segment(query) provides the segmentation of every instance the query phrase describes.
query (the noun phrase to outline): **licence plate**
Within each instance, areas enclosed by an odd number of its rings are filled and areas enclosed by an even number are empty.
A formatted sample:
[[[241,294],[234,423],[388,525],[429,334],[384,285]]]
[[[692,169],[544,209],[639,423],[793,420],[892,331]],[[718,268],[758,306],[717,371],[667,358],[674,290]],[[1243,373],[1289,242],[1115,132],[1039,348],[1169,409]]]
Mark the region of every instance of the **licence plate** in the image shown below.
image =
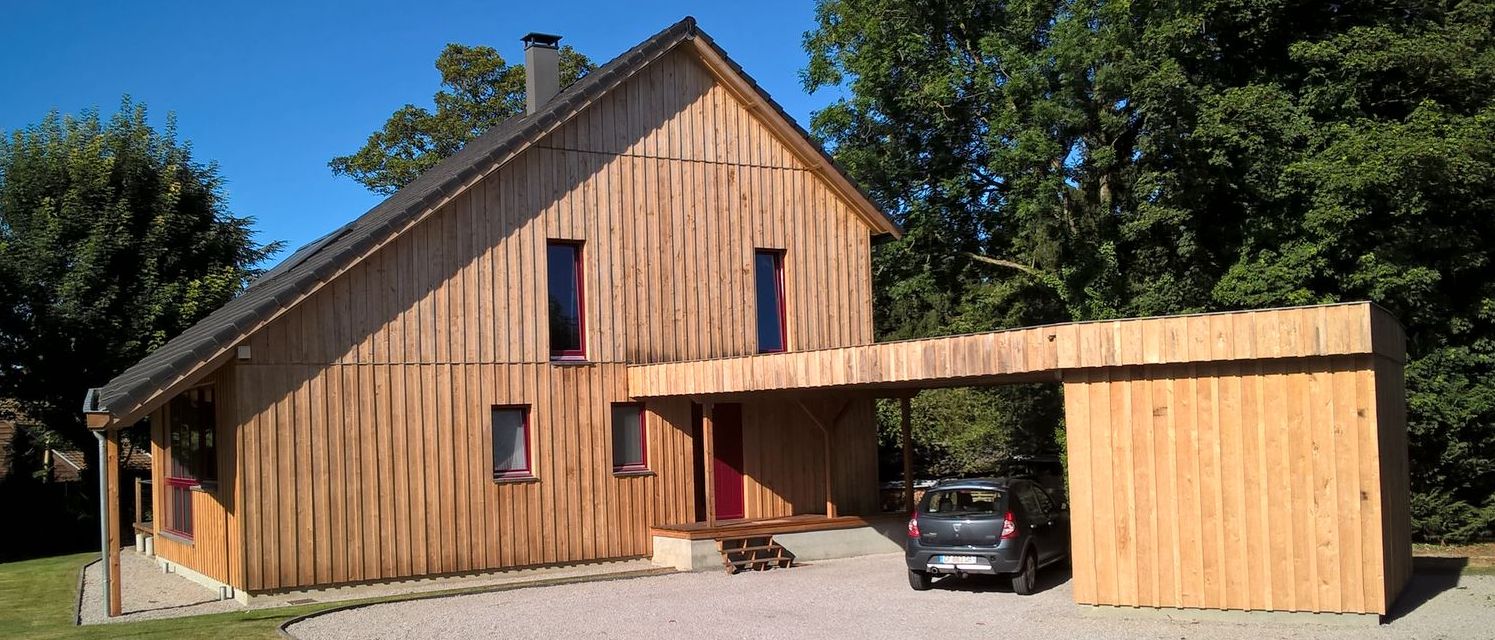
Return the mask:
[[[932,562],[936,564],[968,565],[979,564],[985,564],[980,558],[973,556],[961,556],[937,555],[932,558]]]

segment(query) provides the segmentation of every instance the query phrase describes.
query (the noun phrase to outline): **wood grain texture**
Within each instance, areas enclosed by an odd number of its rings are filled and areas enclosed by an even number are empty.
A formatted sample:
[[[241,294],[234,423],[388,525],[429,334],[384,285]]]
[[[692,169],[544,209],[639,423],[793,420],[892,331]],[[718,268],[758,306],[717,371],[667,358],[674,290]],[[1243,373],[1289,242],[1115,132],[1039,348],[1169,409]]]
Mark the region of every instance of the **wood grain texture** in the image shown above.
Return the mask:
[[[846,346],[679,362],[634,363],[629,369],[629,390],[635,397],[705,396],[775,391],[856,388],[886,391],[1054,380],[1062,370],[1187,363],[1324,357],[1375,353],[1402,363],[1404,346],[1397,321],[1379,307],[1364,302],[1278,309],[1060,324],[954,336],[876,343],[854,343]]]
[[[696,518],[689,402],[664,400],[648,404],[650,475],[614,476],[610,464],[610,404],[630,401],[623,363],[740,355],[757,351],[750,264],[755,248],[785,249],[789,346],[798,349],[867,342],[871,338],[869,228],[686,51],[670,55],[251,337],[252,360],[234,365],[240,392],[230,424],[238,424],[245,493],[239,520],[244,573],[235,586],[257,591],[642,555],[649,551],[648,527]],[[757,455],[745,471],[748,516],[820,513],[826,500],[820,437],[802,416],[779,415],[773,403],[744,406],[744,447]],[[582,241],[588,364],[551,364],[546,325],[545,242],[550,238]],[[865,398],[842,417],[846,462],[839,465],[832,483],[851,513],[875,507],[876,464],[871,402]],[[495,483],[491,478],[490,407],[507,403],[530,406],[534,482]],[[814,434],[814,447],[793,444]]]
[[[1405,462],[1405,428],[1399,364],[1385,357],[1363,354],[1358,356],[1113,367],[1066,372],[1064,385],[1077,603],[1106,605],[1385,614],[1406,580],[1410,564]]]
[[[662,400],[645,403],[650,474],[614,474],[611,467],[611,403],[627,402],[625,368],[619,364],[515,364],[487,365],[333,365],[322,369],[295,365],[239,365],[245,391],[242,430],[246,441],[267,443],[244,457],[245,480],[252,485],[270,477],[310,483],[301,497],[340,493],[345,497],[314,508],[328,514],[310,518],[311,528],[303,531],[298,500],[251,501],[242,517],[248,531],[271,533],[253,537],[246,590],[257,591],[445,573],[461,573],[533,565],[641,556],[651,552],[648,527],[695,521],[691,413],[688,400]],[[798,407],[774,401],[743,402],[745,516],[755,518],[823,513],[826,502],[820,434]],[[837,422],[835,491],[842,513],[869,514],[877,511],[876,442],[870,398],[815,404],[827,410],[846,404]],[[351,481],[320,489],[319,456],[308,456],[301,443],[273,437],[285,427],[280,416],[325,413],[343,416],[329,437],[351,444],[378,439],[387,428],[394,442],[423,442],[436,458],[391,456],[378,447],[345,446],[340,465],[361,470],[393,458],[392,468],[370,484],[357,473]],[[492,481],[490,411],[496,404],[529,406],[533,481]],[[373,403],[368,412],[347,410],[367,397],[379,397],[379,387],[341,388],[338,395],[297,394],[294,389],[320,387],[322,381],[358,379],[368,369],[380,376],[402,371],[412,380],[436,380],[428,395],[411,398],[410,403],[435,408],[431,423],[411,417],[405,403]],[[379,501],[386,479],[398,487],[415,486],[415,478],[428,487],[466,486],[470,492],[464,500],[454,488],[448,501],[428,488],[423,499]],[[294,526],[293,552],[284,551],[288,539],[277,536],[289,523]],[[383,539],[368,523],[406,533]]]
[[[236,502],[243,491],[241,483],[239,433],[235,426],[237,396],[235,366],[227,365],[209,375],[204,382],[213,385],[215,396],[217,459],[219,481],[216,486],[191,493],[193,516],[193,537],[189,540],[161,534],[165,519],[159,515],[154,518],[156,554],[165,560],[185,566],[222,583],[240,587],[244,584],[244,538]],[[151,417],[152,505],[168,505],[165,478],[169,470],[170,459],[167,444],[168,406],[156,410]]]
[[[440,364],[549,361],[546,317],[545,244],[550,238],[581,241],[583,248],[587,358],[591,361],[641,363],[743,355],[757,352],[752,263],[755,248],[784,250],[788,346],[794,351],[871,342],[870,228],[742,105],[688,52],[678,51],[656,63],[423,222],[249,339],[256,364]]]

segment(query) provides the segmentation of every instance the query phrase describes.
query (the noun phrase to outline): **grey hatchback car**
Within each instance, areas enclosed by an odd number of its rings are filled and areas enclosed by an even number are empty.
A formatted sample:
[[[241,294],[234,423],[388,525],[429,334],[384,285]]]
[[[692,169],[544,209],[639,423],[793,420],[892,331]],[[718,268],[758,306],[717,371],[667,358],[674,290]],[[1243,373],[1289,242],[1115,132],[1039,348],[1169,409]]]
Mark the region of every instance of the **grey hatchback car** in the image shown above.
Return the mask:
[[[971,574],[1010,576],[1013,592],[1027,596],[1035,591],[1038,569],[1068,560],[1069,550],[1069,520],[1066,506],[1054,502],[1049,495],[1029,479],[979,478],[942,481],[927,490],[907,525],[906,559],[910,586],[917,591],[929,589],[935,576],[946,575],[962,577]]]

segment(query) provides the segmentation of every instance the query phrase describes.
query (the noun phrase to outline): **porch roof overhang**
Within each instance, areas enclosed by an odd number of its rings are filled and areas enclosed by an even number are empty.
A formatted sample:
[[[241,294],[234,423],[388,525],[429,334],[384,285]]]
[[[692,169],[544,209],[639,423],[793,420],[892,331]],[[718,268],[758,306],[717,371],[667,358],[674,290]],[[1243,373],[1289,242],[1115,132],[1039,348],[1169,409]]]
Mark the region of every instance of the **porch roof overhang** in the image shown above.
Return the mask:
[[[839,390],[865,390],[887,395],[902,395],[921,388],[986,385],[1061,380],[1066,370],[1229,361],[1376,355],[1404,362],[1405,344],[1401,325],[1390,313],[1368,301],[1313,306],[1060,324],[944,337],[900,341],[815,350],[636,365],[628,368],[629,393],[635,398],[712,397]]]

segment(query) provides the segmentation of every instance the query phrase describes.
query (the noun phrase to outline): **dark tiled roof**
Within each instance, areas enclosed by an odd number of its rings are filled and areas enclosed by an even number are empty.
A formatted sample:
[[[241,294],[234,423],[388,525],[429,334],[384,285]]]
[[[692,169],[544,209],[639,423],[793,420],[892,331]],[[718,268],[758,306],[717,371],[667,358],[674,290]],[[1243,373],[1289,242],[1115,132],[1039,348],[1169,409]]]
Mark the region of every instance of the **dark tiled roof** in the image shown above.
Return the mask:
[[[152,459],[149,451],[139,448],[122,446],[120,464],[122,469],[142,471],[150,471],[152,466]],[[90,455],[76,449],[68,448],[51,449],[54,457],[75,470],[80,471],[89,467],[91,460],[95,458],[96,454]]]
[[[681,43],[697,37],[715,49],[787,122],[795,122],[696,25],[695,19],[687,16],[568,86],[534,114],[513,117],[492,128],[352,222],[302,248],[249,285],[246,291],[162,346],[93,393],[84,410],[108,412],[117,418],[132,412],[156,392],[219,352],[244,338],[260,324],[394,235],[423,213],[466,187],[488,169],[524,150],[555,127]],[[832,161],[831,165],[844,176],[845,172]],[[796,129],[808,139],[808,135],[795,123]],[[889,228],[898,229],[889,218]]]

